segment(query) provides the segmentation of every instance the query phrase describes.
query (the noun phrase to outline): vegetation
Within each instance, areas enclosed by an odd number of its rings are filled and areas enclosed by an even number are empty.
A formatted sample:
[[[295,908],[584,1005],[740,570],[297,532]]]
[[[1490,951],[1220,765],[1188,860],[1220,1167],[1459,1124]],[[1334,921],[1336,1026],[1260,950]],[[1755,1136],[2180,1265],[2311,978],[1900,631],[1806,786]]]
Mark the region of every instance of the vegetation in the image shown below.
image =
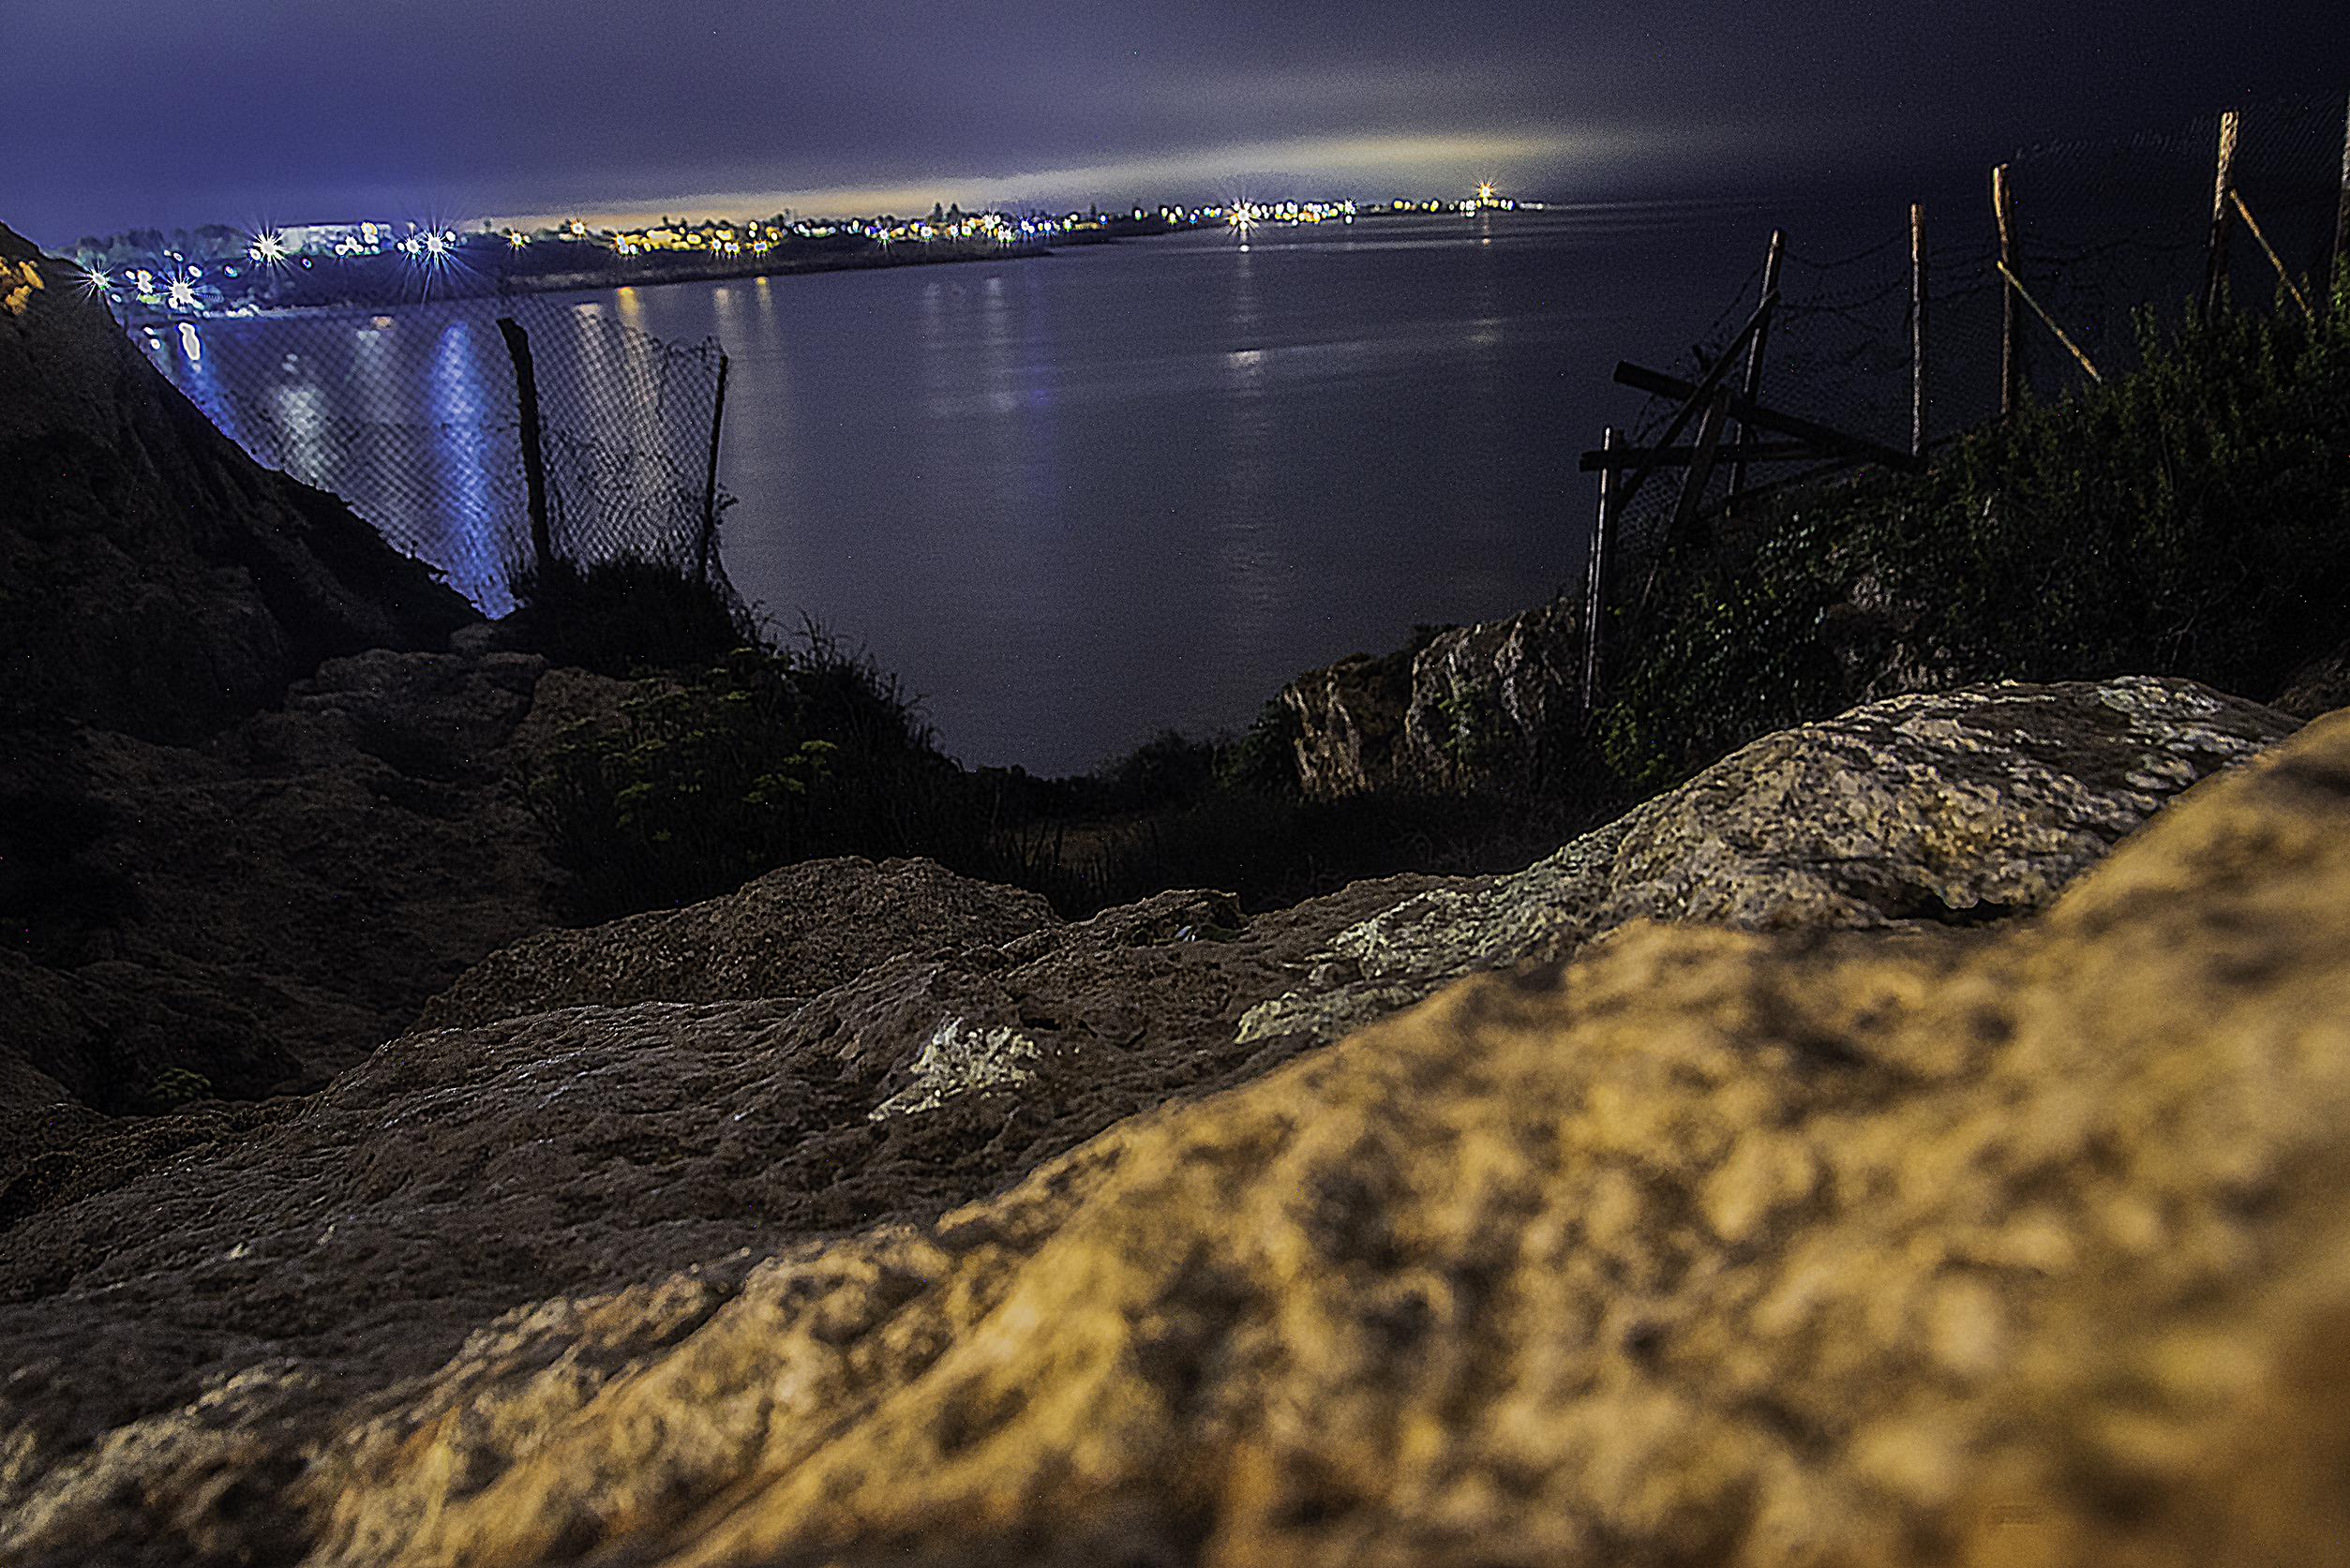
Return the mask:
[[[2350,634],[2350,294],[2338,277],[2329,312],[2197,315],[2166,342],[2140,317],[2143,370],[1964,435],[1922,476],[1884,474],[1780,500],[1753,530],[1736,531],[1667,560],[1643,629],[1620,614],[1634,649],[1603,717],[1604,758],[1627,783],[1649,790],[1674,782],[1749,738],[1889,692],[1993,679],[2087,679],[2131,672],[2176,674],[2256,699],[2276,696],[2296,667]]]
[[[1474,793],[1309,801],[1297,786],[1295,714],[1273,701],[1244,734],[1200,741],[1167,731],[1088,778],[1039,780],[1017,769],[965,771],[943,755],[897,681],[811,624],[788,651],[766,642],[727,597],[696,580],[636,562],[518,582],[515,635],[554,656],[638,681],[618,722],[577,728],[525,782],[529,800],[581,883],[581,918],[597,918],[717,895],[767,870],[806,857],[927,855],[965,874],[1037,889],[1071,918],[1169,887],[1218,887],[1257,910],[1396,871],[1465,873],[1519,866],[1641,795],[1670,784],[1751,738],[1891,692],[2005,678],[2043,680],[2168,672],[2261,698],[2350,632],[2350,292],[2338,282],[2327,316],[2213,314],[2161,343],[2145,322],[2145,370],[1963,437],[1923,475],[1879,474],[1782,497],[1665,560],[1645,619],[1620,608],[1616,631],[1628,650],[1592,743],[1557,745],[1538,767],[1511,765],[1515,733],[1472,692],[1451,699],[1453,751],[1492,784]]]
[[[554,838],[558,856],[579,878],[579,915],[591,920],[715,896],[774,866],[826,855],[928,855],[966,868],[982,862],[984,827],[964,773],[939,752],[895,680],[812,627],[789,652],[754,641],[735,647],[699,670],[643,671],[616,723],[577,724],[524,780],[526,800]]]
[[[724,589],[693,573],[642,559],[621,559],[580,568],[559,559],[543,569],[520,568],[511,575],[508,586],[518,606],[506,620],[507,637],[514,646],[546,655],[551,660],[620,679],[644,670],[696,669],[760,638],[755,619]]]

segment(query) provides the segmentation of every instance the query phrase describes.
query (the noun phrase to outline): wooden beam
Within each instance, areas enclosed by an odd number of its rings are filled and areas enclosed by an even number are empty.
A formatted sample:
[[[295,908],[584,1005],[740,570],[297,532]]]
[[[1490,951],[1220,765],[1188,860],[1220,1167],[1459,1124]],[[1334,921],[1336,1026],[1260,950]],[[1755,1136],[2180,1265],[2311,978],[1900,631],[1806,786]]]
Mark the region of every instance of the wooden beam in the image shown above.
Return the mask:
[[[1595,707],[1602,675],[1602,631],[1606,603],[1606,581],[1609,563],[1611,525],[1610,488],[1615,480],[1615,466],[1605,462],[1598,467],[1601,473],[1599,500],[1588,562],[1586,605],[1584,620],[1585,655],[1581,696],[1582,710],[1587,719]],[[1602,444],[1597,455],[1607,459],[1620,450],[1620,432],[1613,426],[1603,427]]]
[[[717,482],[721,434],[729,366],[727,355],[720,354],[709,444],[702,523],[696,559],[697,576],[706,583],[710,580],[711,563],[715,550],[718,515],[717,499]]]
[[[1713,470],[1720,437],[1729,418],[1732,404],[1739,401],[1727,386],[1714,391],[1700,424],[1696,452],[1688,467],[1679,502],[1667,530],[1653,554],[1635,613],[1636,620],[1643,620],[1663,564],[1675,546],[1689,535]]]
[[[2234,164],[2238,140],[2239,115],[2233,110],[2222,112],[2219,132],[2214,191],[2208,252],[2207,277],[2203,296],[2203,308],[2207,317],[2217,309],[2226,281]]]
[[[2019,297],[2013,287],[2002,291],[2000,369],[2000,413],[2003,418],[2013,412],[2020,399],[2025,379]],[[2020,273],[2019,246],[2007,163],[1994,167],[1992,198],[2000,252],[1998,264],[2001,273],[2011,279]]]
[[[1779,297],[1775,291],[1767,293],[1731,343],[1698,384],[1672,382],[1684,390],[1666,395],[1683,396],[1685,400],[1658,440],[1657,449],[1667,449],[1720,384],[1741,351],[1768,320]],[[1630,477],[1614,498],[1614,515],[1620,517],[1632,498],[1657,465],[1653,458],[1635,468]],[[1619,365],[1617,380],[1623,381],[1624,366]]]
[[[1912,278],[1910,320],[1912,369],[1911,381],[1911,430],[1910,452],[1913,458],[1923,457],[1927,440],[1927,261],[1922,204],[1911,203],[1909,212]]]
[[[2102,381],[2102,376],[2087,354],[2070,336],[2044,307],[2029,294],[2018,277],[2002,263],[1998,263],[1998,269],[2016,294],[2020,296],[2050,329],[2062,344],[2076,359],[2092,381]]]
[[[1620,445],[1581,453],[1578,469],[1584,472],[1629,469],[1653,456],[1659,467],[1687,465],[1699,449],[1688,445],[1667,448],[1636,448]],[[1729,460],[1744,463],[1824,460],[1839,455],[1810,441],[1747,441],[1723,442],[1716,451],[1716,461]]]
[[[2281,281],[2309,320],[2314,321],[2314,314],[2307,299],[2303,295],[2279,255],[2268,240],[2238,191],[2232,189],[2229,194],[2238,215],[2271,263]]]
[[[1918,458],[1874,441],[1839,432],[1818,423],[1740,400],[1733,401],[1731,412],[1744,423],[1811,442],[1835,453],[1864,456],[1879,463],[1911,471],[1923,466]],[[1614,373],[1615,381],[1656,396],[1689,396],[1699,389],[1675,378],[1622,361]]]
[[[1688,464],[1680,501],[1674,515],[1669,539],[1684,538],[1696,518],[1702,495],[1716,464],[1721,438],[1730,417],[1730,405],[1737,400],[1727,386],[1716,390],[1700,423],[1696,449]]]
[[[526,332],[513,317],[500,317],[496,322],[510,354],[516,381],[519,433],[525,472],[527,501],[535,570],[542,591],[549,590],[557,560],[550,536],[540,411],[532,356]]]
[[[1758,400],[1763,355],[1768,331],[1767,323],[1759,329],[1749,345],[1741,391],[1744,400],[1750,404]],[[1786,236],[1784,230],[1774,230],[1768,248],[1762,288],[1765,295],[1778,292]],[[1738,459],[1733,466],[1729,495],[1733,502],[1744,491],[1745,484],[1745,462]],[[1742,426],[1741,437],[1748,434]]]

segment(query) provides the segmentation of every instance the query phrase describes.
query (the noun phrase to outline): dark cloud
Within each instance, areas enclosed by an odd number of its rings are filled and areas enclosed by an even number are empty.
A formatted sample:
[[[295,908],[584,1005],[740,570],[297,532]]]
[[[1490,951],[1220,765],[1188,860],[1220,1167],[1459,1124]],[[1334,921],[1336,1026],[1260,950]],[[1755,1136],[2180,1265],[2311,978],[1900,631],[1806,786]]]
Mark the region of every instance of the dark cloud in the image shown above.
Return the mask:
[[[1108,4],[1061,0],[0,0],[0,105],[9,142],[0,217],[51,244],[121,226],[433,212],[447,217],[659,205],[708,196],[925,187],[944,193],[1149,178],[1201,185],[1270,167],[1334,186],[1456,178],[1480,157],[1522,191],[1557,195],[1889,169],[1920,160],[1981,159],[2043,136],[2125,131],[2249,97],[2338,88],[2350,77],[2350,7],[2238,7],[2220,32],[2208,6],[2122,4],[1604,4],[1524,0]]]

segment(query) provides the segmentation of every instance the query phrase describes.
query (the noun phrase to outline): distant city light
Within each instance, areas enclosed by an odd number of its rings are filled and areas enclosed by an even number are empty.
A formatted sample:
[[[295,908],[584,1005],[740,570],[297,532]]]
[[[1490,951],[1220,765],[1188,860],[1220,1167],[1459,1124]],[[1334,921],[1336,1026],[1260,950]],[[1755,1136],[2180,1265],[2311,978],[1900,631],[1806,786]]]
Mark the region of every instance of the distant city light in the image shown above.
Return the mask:
[[[257,236],[249,249],[249,255],[256,260],[272,262],[282,260],[287,253],[284,235],[275,231]]]
[[[172,307],[177,309],[194,309],[198,303],[192,282],[185,277],[170,280],[166,292],[166,303]]]

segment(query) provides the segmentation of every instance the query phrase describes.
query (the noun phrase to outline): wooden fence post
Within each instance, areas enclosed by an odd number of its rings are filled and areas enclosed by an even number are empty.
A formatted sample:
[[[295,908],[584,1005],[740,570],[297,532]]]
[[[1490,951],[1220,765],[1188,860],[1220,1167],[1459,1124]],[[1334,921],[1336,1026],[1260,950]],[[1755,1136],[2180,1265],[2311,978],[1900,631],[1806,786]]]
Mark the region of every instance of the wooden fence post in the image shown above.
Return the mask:
[[[1685,474],[1682,494],[1665,541],[1669,543],[1688,538],[1699,515],[1704,491],[1715,464],[1718,448],[1734,400],[1729,387],[1717,388],[1700,419],[1695,447]]]
[[[1617,481],[1617,470],[1608,466],[1600,469],[1599,501],[1593,532],[1588,569],[1585,618],[1585,656],[1581,695],[1583,712],[1587,719],[1594,709],[1601,677],[1603,621],[1612,520],[1612,489]],[[1622,442],[1621,434],[1613,426],[1603,427],[1601,451],[1614,451]]]
[[[496,320],[514,366],[516,382],[520,433],[535,570],[542,591],[549,587],[549,575],[556,560],[549,529],[540,412],[531,352],[526,333],[513,317],[501,317]]]
[[[1763,353],[1768,329],[1767,320],[1759,327],[1749,344],[1743,383],[1743,397],[1748,404],[1758,402]],[[1783,230],[1774,230],[1768,247],[1762,290],[1766,297],[1778,291],[1786,235]],[[1742,457],[1733,464],[1729,494],[1733,504],[1744,492],[1747,464]],[[1741,421],[1738,435],[1742,441],[1753,439],[1753,432]]]
[[[1911,390],[1912,411],[1910,451],[1913,456],[1922,456],[1926,443],[1927,417],[1927,265],[1922,204],[1912,202],[1909,212],[1912,282],[1910,317],[1912,365]]]
[[[2345,113],[2344,136],[2332,256],[2332,269],[2338,271],[2350,255],[2350,113]],[[2333,276],[2331,271],[2324,283],[2328,294],[2332,291]]]
[[[2203,310],[2207,317],[2217,310],[2226,281],[2229,234],[2232,219],[2230,198],[2233,192],[2233,167],[2238,138],[2239,115],[2233,110],[2221,113],[2213,200],[2208,248],[2207,278],[2203,294]]]
[[[1998,231],[2001,268],[2011,280],[2002,292],[2000,370],[2000,415],[2004,417],[2015,411],[2024,377],[2020,297],[2011,279],[2020,276],[2020,260],[2008,164],[2000,164],[1993,169],[1993,205]]]
[[[711,560],[714,549],[717,523],[717,477],[721,433],[729,364],[727,357],[721,352],[710,436],[702,525],[697,553],[696,568],[699,578],[709,581]]]

